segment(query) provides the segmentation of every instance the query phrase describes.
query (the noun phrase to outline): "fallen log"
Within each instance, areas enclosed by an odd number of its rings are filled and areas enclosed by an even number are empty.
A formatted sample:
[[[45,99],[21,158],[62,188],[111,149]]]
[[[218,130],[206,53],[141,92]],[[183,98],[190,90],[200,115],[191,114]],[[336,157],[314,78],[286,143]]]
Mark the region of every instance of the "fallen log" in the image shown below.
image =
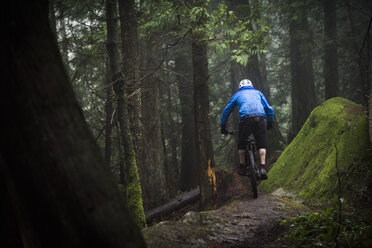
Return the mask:
[[[171,200],[165,204],[163,205],[150,210],[145,213],[146,217],[146,222],[149,223],[153,220],[177,210],[186,205],[192,203],[196,201],[200,198],[200,192],[199,187],[187,193],[186,193]]]

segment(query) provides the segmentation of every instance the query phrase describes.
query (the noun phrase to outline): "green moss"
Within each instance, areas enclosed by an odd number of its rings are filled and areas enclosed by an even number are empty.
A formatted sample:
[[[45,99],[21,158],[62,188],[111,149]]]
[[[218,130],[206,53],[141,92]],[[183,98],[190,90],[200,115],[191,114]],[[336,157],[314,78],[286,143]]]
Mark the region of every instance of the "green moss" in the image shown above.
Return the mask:
[[[369,145],[367,116],[363,107],[343,98],[338,97],[329,100],[313,110],[310,116],[297,136],[285,150],[269,172],[269,179],[261,183],[260,189],[264,191],[271,192],[280,187],[295,192],[310,205],[322,205],[332,199],[337,192],[338,179],[337,172],[342,174],[341,179],[344,190],[353,186],[357,178],[348,176],[352,170],[364,171],[368,169],[368,163],[365,159]],[[336,164],[336,160],[339,171],[337,171]]]
[[[129,174],[127,177],[129,182],[126,189],[126,194],[127,206],[134,220],[138,227],[142,229],[146,227],[146,223],[143,205],[142,200],[142,194],[138,172],[136,162],[134,157],[129,171]]]
[[[290,198],[286,197],[278,197],[278,200],[285,205],[287,211],[294,214],[290,214],[293,215],[295,215],[300,212],[305,212],[310,210],[310,209],[301,203],[294,200]]]

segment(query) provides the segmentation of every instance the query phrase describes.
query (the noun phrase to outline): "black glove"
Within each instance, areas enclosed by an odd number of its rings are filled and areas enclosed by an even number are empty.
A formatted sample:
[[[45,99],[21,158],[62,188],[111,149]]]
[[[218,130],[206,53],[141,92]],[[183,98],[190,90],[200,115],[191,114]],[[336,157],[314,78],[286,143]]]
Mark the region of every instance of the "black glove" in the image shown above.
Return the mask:
[[[271,129],[273,126],[273,122],[268,122],[267,125],[267,130]]]
[[[228,133],[228,132],[225,125],[222,125],[221,128],[221,134],[227,135]]]

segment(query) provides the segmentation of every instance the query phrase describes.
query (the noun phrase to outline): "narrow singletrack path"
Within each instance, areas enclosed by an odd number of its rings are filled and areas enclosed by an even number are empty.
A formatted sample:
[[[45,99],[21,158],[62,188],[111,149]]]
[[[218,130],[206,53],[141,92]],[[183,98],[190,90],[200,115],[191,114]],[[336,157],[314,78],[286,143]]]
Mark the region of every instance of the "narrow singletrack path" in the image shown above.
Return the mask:
[[[288,198],[276,196],[269,194],[259,193],[258,199],[253,199],[251,194],[244,194],[234,199],[226,205],[215,211],[197,212],[189,212],[179,221],[162,222],[156,225],[143,230],[143,234],[147,243],[148,247],[252,247],[262,247],[269,242],[273,241],[281,231],[280,221],[295,215],[307,209],[303,205]]]

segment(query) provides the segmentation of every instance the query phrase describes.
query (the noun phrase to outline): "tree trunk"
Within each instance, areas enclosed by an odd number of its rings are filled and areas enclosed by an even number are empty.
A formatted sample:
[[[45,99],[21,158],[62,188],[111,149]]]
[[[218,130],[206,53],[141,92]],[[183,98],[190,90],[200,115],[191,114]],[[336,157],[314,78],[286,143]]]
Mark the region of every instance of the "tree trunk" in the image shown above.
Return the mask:
[[[371,149],[372,147],[372,67],[371,63],[372,63],[371,59],[372,49],[372,37],[371,33],[372,25],[372,18],[370,18],[369,24],[366,36],[365,37],[366,40],[364,41],[365,43],[363,50],[362,48],[362,53],[363,54],[359,55],[364,57],[365,65],[364,63],[366,73],[367,75],[365,76],[368,83],[369,92],[366,94],[368,99],[367,101],[368,107],[369,130],[369,134]]]
[[[170,160],[170,158],[169,153],[170,155],[169,142],[170,144],[168,137],[169,129],[170,123],[169,125],[168,111],[170,111],[168,108],[167,104],[168,88],[164,84],[160,84],[160,106],[161,112],[160,110],[161,126],[161,136],[163,149],[164,165],[164,169],[167,187],[169,195],[171,195],[168,182],[168,171]]]
[[[162,142],[164,154],[164,168],[167,188],[168,194],[170,198],[174,197],[177,193],[179,189],[180,174],[178,157],[177,150],[177,146],[179,146],[180,141],[178,141],[179,134],[178,121],[178,114],[174,107],[174,97],[172,97],[172,89],[174,86],[174,84],[170,85],[166,85],[162,84],[160,88],[161,101],[162,111],[160,112],[161,116],[162,134]],[[168,76],[169,76],[167,72],[165,79],[167,82],[171,80]]]
[[[200,190],[201,194],[200,205],[201,210],[209,210],[217,208],[217,189],[215,173],[215,168],[213,150],[211,139],[209,113],[209,105],[208,68],[207,47],[205,41],[201,40],[204,38],[202,33],[194,30],[192,32],[192,58],[193,72],[194,98],[195,118],[197,153],[197,160],[200,177]],[[205,2],[193,0],[194,6],[205,7]],[[203,26],[204,22],[203,17],[201,17],[198,25]]]
[[[177,194],[179,187],[179,165],[177,153],[177,147],[179,143],[177,139],[178,133],[177,120],[177,116],[175,121],[174,119],[174,115],[178,115],[177,111],[175,108],[172,91],[172,86],[167,88],[167,100],[166,98],[167,111],[166,111],[168,122],[169,145],[170,155],[170,159],[167,164],[165,168],[166,174],[167,186],[171,197],[173,197]]]
[[[122,34],[123,54],[123,72],[124,78],[119,77],[115,78],[114,91],[115,91],[117,106],[117,115],[120,131],[120,137],[124,158],[124,176],[121,176],[121,181],[124,186],[124,192],[127,205],[137,224],[141,227],[145,227],[145,219],[142,201],[142,195],[135,154],[129,120],[133,120],[129,113],[130,107],[128,103],[128,87],[131,87],[131,83],[136,80],[135,70],[137,65],[136,60],[136,46],[134,45],[136,37],[136,29],[132,29],[132,27],[136,27],[136,20],[133,16],[135,15],[134,8],[134,0],[128,1],[119,0],[119,8]]]
[[[130,120],[130,127],[133,140],[133,144],[135,152],[139,152],[138,149],[141,140],[140,105],[140,98],[138,82],[138,59],[137,61],[138,53],[137,20],[136,4],[134,0],[119,0],[119,6],[120,22],[122,46],[123,55],[122,58],[122,64],[124,79],[126,86],[126,93],[128,97],[128,112]]]
[[[106,44],[108,56],[107,74],[106,95],[106,99],[105,108],[106,112],[105,143],[105,160],[107,168],[111,168],[111,136],[112,132],[113,112],[113,103],[112,86],[114,83],[114,78],[117,77],[120,72],[120,57],[118,49],[118,25],[116,17],[117,15],[117,0],[105,0],[106,8],[107,32],[107,44]]]
[[[316,105],[314,83],[311,49],[311,41],[310,32],[307,19],[306,6],[300,6],[298,19],[293,18],[290,22],[289,26],[290,42],[291,78],[292,117],[292,127],[290,139],[294,138],[297,134],[313,109]]]
[[[242,77],[244,77],[240,79],[246,78],[251,80],[255,88],[261,91],[266,95],[267,92],[264,91],[262,75],[261,74],[259,63],[258,55],[257,54],[253,54],[249,56],[248,62],[246,66],[241,67],[242,73]],[[245,0],[229,0],[231,8],[236,14],[239,19],[247,20],[250,15],[251,9],[249,1]],[[253,30],[252,21],[252,19],[247,25],[249,30]]]
[[[268,131],[267,136],[267,147],[266,164],[268,165],[272,165],[277,159],[285,148],[286,144],[286,140],[285,139],[280,131],[277,120],[273,122],[273,128]],[[270,88],[267,80],[266,59],[266,55],[264,54],[260,54],[259,58],[260,58],[259,64],[261,69],[262,75],[262,85],[264,94],[266,98],[270,101],[269,99],[271,94],[270,93]]]
[[[266,98],[270,98],[271,95],[270,90],[270,89],[267,78],[266,58],[266,54],[265,53],[261,53],[260,55],[259,53],[259,65],[262,76],[262,91]]]
[[[239,83],[242,78],[240,71],[241,65],[234,61],[232,61],[230,67],[231,93],[232,95],[236,93],[239,89]],[[230,160],[232,164],[237,166],[240,162],[238,151],[237,146],[238,148],[238,136],[234,134],[233,138],[234,142],[233,152],[230,153]],[[238,111],[234,111],[234,113],[232,113],[232,130],[238,130],[239,128],[239,115]]]
[[[231,95],[235,94],[239,89],[239,82],[247,76],[243,72],[243,66],[234,61],[232,61],[230,65],[230,75],[231,91]],[[228,13],[229,15],[229,11],[234,11],[238,18],[244,18],[244,14],[241,12],[242,8],[238,6],[247,6],[247,2],[243,0],[226,0],[229,6]],[[229,154],[229,160],[232,164],[237,166],[240,162],[238,151],[237,146],[238,148],[238,136],[234,134],[233,139],[233,150]],[[239,114],[237,110],[232,113],[232,130],[238,130],[239,126]],[[230,50],[238,49],[237,45],[231,45]]]
[[[0,198],[2,202],[0,205],[0,217],[1,221],[0,223],[0,227],[2,231],[0,235],[2,242],[2,247],[13,248],[23,248],[22,239],[19,231],[20,229],[18,226],[16,212],[13,207],[11,202],[11,198],[9,194],[7,185],[6,184],[6,179],[0,169]],[[3,159],[0,154],[0,164],[4,163]],[[2,168],[2,165],[0,165],[0,168]]]
[[[141,147],[141,163],[143,166],[139,167],[143,197],[144,206],[145,210],[153,208],[162,204],[168,200],[166,187],[164,167],[164,156],[161,137],[160,110],[159,105],[160,85],[154,74],[145,78],[142,82],[141,104],[142,112],[143,137]],[[147,39],[146,53],[146,68],[155,68],[155,63],[154,52],[152,39]]]
[[[70,70],[68,54],[68,46],[69,40],[68,42],[67,35],[65,21],[65,17],[64,10],[61,10],[60,17],[60,22],[59,20],[60,27],[59,32],[61,36],[61,39],[59,45],[61,53],[62,58],[64,63],[64,65],[68,73],[70,73]],[[57,38],[59,37],[57,36],[56,36]]]
[[[15,212],[22,241],[23,247],[145,247],[139,230],[131,219],[120,197],[115,183],[104,162],[101,152],[84,120],[82,112],[75,97],[51,30],[48,23],[48,1],[18,1],[10,3],[9,9],[13,10],[12,14],[1,20],[5,28],[5,38],[0,40],[1,58],[1,73],[5,83],[1,84],[0,95],[1,112],[9,119],[1,123],[1,154],[0,169],[1,177],[5,182],[12,207]]]
[[[255,89],[262,91],[264,94],[265,96],[265,92],[263,90],[263,86],[261,73],[259,65],[258,55],[256,54],[254,54],[249,57],[247,65],[243,68],[243,77],[251,80],[253,84]]]
[[[372,150],[372,68],[370,68],[369,71],[370,85],[369,92],[368,107],[368,111],[369,127],[369,131],[370,145]]]
[[[105,84],[106,90],[105,88],[106,93],[105,112],[105,142],[104,151],[105,163],[107,167],[111,169],[111,164],[112,144],[112,137],[111,139],[112,134],[113,110],[113,105],[112,100],[113,102],[112,85],[112,81],[110,80],[111,76],[110,77],[109,66],[107,62],[106,64],[107,69],[106,76],[106,86]]]
[[[337,36],[336,7],[336,0],[323,0],[324,22],[325,49],[324,62],[324,74],[325,96],[326,100],[339,95],[338,76],[338,66],[337,43]]]
[[[370,34],[372,18],[369,18],[369,23],[366,31],[360,27],[364,27],[363,25],[359,25],[355,22],[354,18],[358,19],[358,15],[360,18],[360,13],[358,9],[358,4],[351,2],[347,4],[347,8],[349,20],[351,31],[351,35],[353,42],[353,52],[356,56],[355,55],[355,60],[358,64],[359,68],[359,72],[356,76],[355,85],[352,85],[354,91],[356,96],[353,100],[364,105],[368,105],[367,91],[371,80],[369,72],[370,64],[370,57],[372,53],[372,49],[371,42],[372,37]],[[360,42],[358,38],[361,30],[365,35]],[[353,11],[357,11],[357,15],[353,15]],[[362,4],[362,8],[367,8],[367,7]]]
[[[192,70],[190,63],[186,59],[186,55],[179,51],[175,59],[175,70],[177,74],[176,78],[179,90],[179,96],[181,108],[182,126],[182,139],[181,176],[181,180],[180,184],[182,191],[187,191],[194,188],[198,185],[198,175],[196,154],[195,131],[195,121],[193,109],[194,109],[193,96],[193,88],[191,79],[187,73]]]
[[[49,0],[49,20],[50,26],[52,31],[55,36],[56,40],[57,38],[57,31],[56,24],[55,7],[55,0]]]

